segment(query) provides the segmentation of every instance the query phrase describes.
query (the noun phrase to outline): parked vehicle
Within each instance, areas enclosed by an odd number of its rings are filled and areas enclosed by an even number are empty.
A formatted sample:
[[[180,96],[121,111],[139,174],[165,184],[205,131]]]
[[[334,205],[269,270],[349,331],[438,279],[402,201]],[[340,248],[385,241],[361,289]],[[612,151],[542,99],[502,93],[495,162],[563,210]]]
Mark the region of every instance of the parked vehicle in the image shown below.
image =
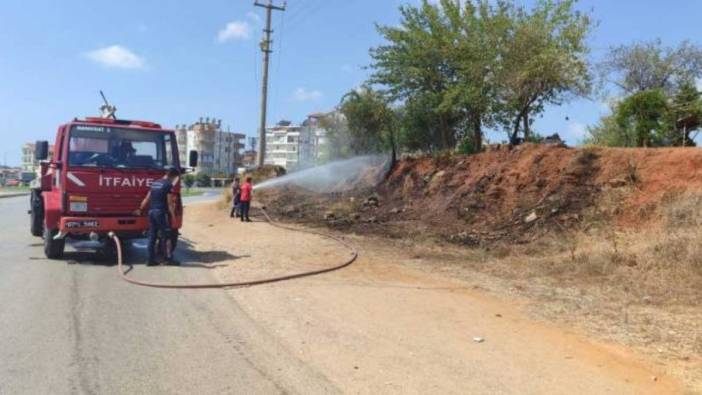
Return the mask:
[[[37,142],[35,151],[36,159],[42,161],[39,186],[31,191],[30,227],[32,235],[44,237],[44,254],[49,258],[56,259],[62,257],[66,238],[106,241],[108,233],[114,231],[122,240],[145,237],[149,222],[145,216],[136,216],[134,212],[146,195],[153,181],[163,177],[171,167],[184,172],[179,161],[178,149],[174,131],[164,129],[154,122],[120,120],[109,118],[87,118],[83,120],[76,119],[59,127],[56,136],[52,161],[47,161],[49,144],[46,140]],[[174,186],[176,201],[175,218],[170,218],[172,230],[169,248],[175,248],[182,223],[183,210],[180,195],[180,182]],[[197,152],[190,152],[190,166],[194,167],[197,163]],[[110,248],[112,242],[106,242],[106,248]]]

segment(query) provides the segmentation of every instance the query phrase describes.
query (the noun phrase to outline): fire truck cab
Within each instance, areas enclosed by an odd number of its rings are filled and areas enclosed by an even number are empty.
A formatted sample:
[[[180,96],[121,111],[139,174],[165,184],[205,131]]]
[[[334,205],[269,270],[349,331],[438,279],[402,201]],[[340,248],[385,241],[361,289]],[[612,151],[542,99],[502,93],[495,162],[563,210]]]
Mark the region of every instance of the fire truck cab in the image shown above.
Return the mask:
[[[145,237],[149,226],[147,217],[133,214],[148,192],[152,182],[163,177],[169,169],[176,168],[181,174],[185,172],[179,161],[175,131],[163,129],[158,123],[89,117],[82,120],[76,119],[59,127],[57,132],[51,161],[47,161],[49,144],[45,140],[36,142],[35,158],[41,162],[39,186],[32,190],[30,205],[30,229],[34,236],[43,237],[45,255],[52,260],[62,258],[67,238],[105,242],[109,232],[115,232],[122,240]],[[169,236],[170,248],[175,248],[183,217],[183,208],[180,196],[181,182],[176,182],[173,192],[176,196],[175,218],[169,218],[172,231]],[[189,167],[197,166],[197,152],[191,151],[189,157]]]

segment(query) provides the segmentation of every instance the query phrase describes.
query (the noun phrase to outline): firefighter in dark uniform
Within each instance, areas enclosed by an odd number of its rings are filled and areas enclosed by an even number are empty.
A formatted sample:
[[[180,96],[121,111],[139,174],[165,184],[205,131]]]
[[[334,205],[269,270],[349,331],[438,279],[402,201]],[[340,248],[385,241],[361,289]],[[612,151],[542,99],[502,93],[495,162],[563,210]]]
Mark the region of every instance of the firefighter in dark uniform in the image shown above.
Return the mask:
[[[163,249],[167,263],[176,265],[179,263],[174,260],[171,254],[170,248],[166,248],[167,244],[167,236],[170,229],[170,223],[169,218],[175,218],[175,195],[172,194],[173,185],[176,183],[180,173],[174,169],[170,169],[163,179],[156,180],[151,184],[150,191],[142,202],[139,209],[134,212],[140,216],[147,206],[149,207],[148,216],[149,223],[148,240],[148,259],[147,266],[152,266],[157,265],[155,246],[158,238]]]

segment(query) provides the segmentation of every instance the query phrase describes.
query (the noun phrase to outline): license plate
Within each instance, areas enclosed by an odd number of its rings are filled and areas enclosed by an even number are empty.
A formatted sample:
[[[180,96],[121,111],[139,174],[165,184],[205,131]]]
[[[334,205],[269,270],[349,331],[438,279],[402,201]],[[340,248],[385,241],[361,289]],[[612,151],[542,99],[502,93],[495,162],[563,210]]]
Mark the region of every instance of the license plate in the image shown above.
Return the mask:
[[[86,220],[82,221],[72,221],[66,222],[66,228],[98,228],[99,226],[99,221],[95,220]]]
[[[88,206],[87,202],[70,202],[69,210],[73,212],[87,212],[88,210]]]

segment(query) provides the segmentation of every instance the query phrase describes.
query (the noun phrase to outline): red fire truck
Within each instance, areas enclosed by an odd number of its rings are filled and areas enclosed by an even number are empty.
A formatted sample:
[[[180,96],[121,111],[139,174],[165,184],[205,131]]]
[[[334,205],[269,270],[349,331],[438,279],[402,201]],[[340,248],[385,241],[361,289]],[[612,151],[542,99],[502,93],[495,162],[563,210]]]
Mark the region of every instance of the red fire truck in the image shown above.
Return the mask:
[[[76,119],[58,128],[52,160],[47,162],[49,145],[47,141],[37,141],[35,155],[41,163],[40,185],[31,192],[30,228],[34,236],[43,237],[45,255],[51,259],[62,258],[66,238],[99,241],[108,249],[113,245],[107,241],[107,234],[113,230],[122,240],[145,237],[149,222],[145,216],[136,216],[134,212],[146,195],[153,181],[163,177],[171,167],[185,173],[180,163],[174,130],[165,130],[154,122],[120,120],[112,118],[88,118],[82,120]],[[170,219],[172,231],[169,236],[169,248],[175,248],[183,212],[180,196],[180,181],[173,187],[176,195],[176,217]],[[191,151],[189,157],[189,167],[196,167],[198,158],[197,151]]]

